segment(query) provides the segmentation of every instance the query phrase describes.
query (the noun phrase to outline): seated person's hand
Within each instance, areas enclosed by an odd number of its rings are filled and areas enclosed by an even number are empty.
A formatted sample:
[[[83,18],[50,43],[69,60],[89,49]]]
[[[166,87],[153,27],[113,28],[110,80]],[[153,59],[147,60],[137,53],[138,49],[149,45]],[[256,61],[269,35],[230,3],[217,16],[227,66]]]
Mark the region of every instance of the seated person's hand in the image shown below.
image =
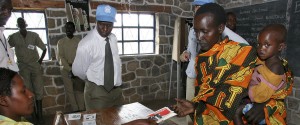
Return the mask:
[[[138,119],[124,124],[122,125],[157,125],[157,124],[154,120],[146,119]]]
[[[261,103],[253,103],[253,107],[245,114],[245,117],[247,121],[247,123],[252,124],[256,124],[261,123],[259,122],[265,119],[265,117],[264,108],[268,101],[267,102]]]
[[[183,62],[187,62],[188,61],[190,57],[190,53],[186,51],[184,51],[180,56],[180,60]]]
[[[194,113],[195,107],[194,109],[194,104],[191,102],[187,100],[183,99],[176,99],[178,98],[174,99],[177,101],[177,104],[172,106],[173,110],[177,113],[179,117],[185,116],[189,114]]]

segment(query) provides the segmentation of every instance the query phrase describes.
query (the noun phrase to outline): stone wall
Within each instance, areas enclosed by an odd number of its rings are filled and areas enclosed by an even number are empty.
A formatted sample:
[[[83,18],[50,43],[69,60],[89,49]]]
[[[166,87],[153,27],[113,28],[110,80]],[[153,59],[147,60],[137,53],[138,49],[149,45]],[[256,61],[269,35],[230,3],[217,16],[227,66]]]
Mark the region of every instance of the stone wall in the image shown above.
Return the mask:
[[[132,0],[130,4],[139,5],[155,5],[163,7],[171,7],[171,13],[156,13],[158,19],[159,27],[158,47],[156,48],[158,52],[156,56],[156,54],[144,56],[122,56],[122,78],[124,82],[123,90],[124,103],[127,103],[137,101],[145,101],[155,99],[166,99],[168,92],[168,85],[170,77],[171,59],[172,44],[173,40],[174,24],[176,17],[192,18],[193,13],[191,3],[194,0]],[[48,23],[50,45],[51,49],[52,61],[48,61],[43,63],[44,71],[45,87],[44,109],[45,113],[52,114],[57,110],[70,111],[68,104],[59,70],[59,67],[55,57],[57,41],[64,36],[63,30],[63,25],[67,20],[64,8],[48,8],[46,11]],[[289,125],[295,125],[300,122],[300,84],[299,86],[300,77],[295,77],[295,81],[292,95],[291,95],[286,99],[288,114],[287,120]],[[263,3],[273,1],[275,0],[216,0],[216,2],[227,8],[231,8]],[[172,96],[176,97],[176,68],[174,65],[173,70],[174,72],[171,78],[172,82]],[[128,0],[103,0],[112,3],[128,4]],[[76,35],[82,38],[87,33],[77,33]],[[93,8],[90,16],[93,20],[95,12]],[[91,26],[96,25],[92,21]]]
[[[168,6],[172,7],[172,13],[156,13],[156,17],[159,25],[156,32],[159,32],[156,48],[156,54],[139,56],[121,56],[122,64],[122,74],[123,86],[122,84],[124,103],[129,103],[139,101],[139,102],[152,100],[155,99],[167,99],[169,92],[169,82],[171,79],[171,96],[172,98],[176,97],[177,86],[176,79],[177,70],[176,67],[176,62],[172,61],[171,62],[174,27],[174,23],[177,16],[185,17],[189,17],[193,14],[191,5],[189,1],[181,0],[183,1],[171,0],[145,0],[141,1],[132,1],[131,4],[139,5],[143,4],[155,5],[163,7]],[[43,62],[45,86],[44,88],[45,94],[43,102],[43,106],[45,114],[54,114],[58,110],[66,112],[71,111],[68,101],[66,97],[58,63],[56,59],[57,45],[58,40],[64,37],[64,25],[67,21],[65,9],[63,8],[47,8],[46,13],[49,35],[49,41],[51,52],[51,60]],[[95,27],[94,19],[95,21],[95,8],[90,11],[91,27]],[[85,36],[86,32],[75,33],[77,37],[81,38]],[[107,2],[126,4],[126,2],[108,1]],[[173,62],[173,72],[171,77],[171,66]]]

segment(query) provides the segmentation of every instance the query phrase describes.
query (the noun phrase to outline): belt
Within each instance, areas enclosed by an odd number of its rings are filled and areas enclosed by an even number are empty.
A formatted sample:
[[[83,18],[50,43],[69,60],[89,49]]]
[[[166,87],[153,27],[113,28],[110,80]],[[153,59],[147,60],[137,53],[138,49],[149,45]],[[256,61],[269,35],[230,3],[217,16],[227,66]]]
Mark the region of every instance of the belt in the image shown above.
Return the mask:
[[[98,86],[103,87],[105,90],[104,85],[98,85],[95,83],[88,80],[88,82],[95,84]],[[119,86],[115,86],[111,89],[114,90],[112,89],[116,89],[120,87],[121,87],[121,85]]]
[[[121,86],[114,86],[113,89],[116,89],[120,87]],[[104,87],[104,86],[103,85],[103,87]]]

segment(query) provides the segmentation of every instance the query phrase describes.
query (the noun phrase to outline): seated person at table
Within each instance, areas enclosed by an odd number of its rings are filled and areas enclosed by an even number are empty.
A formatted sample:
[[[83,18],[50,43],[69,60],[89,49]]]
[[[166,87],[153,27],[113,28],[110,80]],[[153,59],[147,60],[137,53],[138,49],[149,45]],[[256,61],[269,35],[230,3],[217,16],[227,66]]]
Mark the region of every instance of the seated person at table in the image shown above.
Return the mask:
[[[252,79],[249,85],[248,92],[249,97],[252,103],[246,105],[241,105],[238,109],[235,118],[235,123],[240,125],[244,124],[242,121],[243,113],[246,113],[245,116],[249,115],[245,112],[256,112],[253,110],[251,110],[251,107],[260,105],[265,107],[265,112],[266,116],[261,117],[265,117],[265,121],[260,122],[260,124],[269,124],[267,125],[282,124],[280,125],[286,124],[285,118],[286,116],[286,111],[285,107],[284,100],[292,91],[293,78],[292,74],[287,65],[287,61],[280,57],[282,51],[285,47],[285,40],[287,31],[284,25],[278,24],[270,24],[265,27],[258,35],[258,40],[257,53],[259,58],[257,62],[256,61],[256,66],[253,74]],[[247,117],[247,122],[251,122],[258,117],[257,115],[263,115],[265,113],[260,113],[251,117]]]
[[[18,73],[11,70],[10,69],[0,68],[0,125],[33,125],[25,120],[22,116],[31,115],[33,111],[33,100],[34,96],[32,92],[26,88],[26,87],[22,78]]]
[[[207,125],[211,124],[216,125],[220,124],[225,125],[232,125],[235,112],[243,98],[247,97],[247,89],[255,65],[256,57],[255,51],[251,46],[230,40],[226,36],[223,40],[221,36],[224,30],[226,21],[226,14],[224,8],[217,4],[213,3],[208,3],[200,7],[197,11],[194,17],[194,28],[196,37],[201,47],[201,51],[197,56],[195,60],[196,77],[195,86],[196,95],[192,100],[192,102],[181,99],[176,99],[178,104],[173,106],[174,110],[177,112],[178,116],[185,116],[194,113],[194,125]]]

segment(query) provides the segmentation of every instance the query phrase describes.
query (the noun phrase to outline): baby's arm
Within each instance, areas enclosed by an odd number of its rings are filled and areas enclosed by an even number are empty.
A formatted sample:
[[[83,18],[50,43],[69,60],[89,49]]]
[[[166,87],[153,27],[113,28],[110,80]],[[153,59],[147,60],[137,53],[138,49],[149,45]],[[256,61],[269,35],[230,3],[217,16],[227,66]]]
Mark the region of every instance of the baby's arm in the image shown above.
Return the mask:
[[[283,75],[285,72],[284,67],[281,61],[279,62],[275,62],[271,64],[268,66],[268,64],[266,64],[272,72],[278,75]]]

